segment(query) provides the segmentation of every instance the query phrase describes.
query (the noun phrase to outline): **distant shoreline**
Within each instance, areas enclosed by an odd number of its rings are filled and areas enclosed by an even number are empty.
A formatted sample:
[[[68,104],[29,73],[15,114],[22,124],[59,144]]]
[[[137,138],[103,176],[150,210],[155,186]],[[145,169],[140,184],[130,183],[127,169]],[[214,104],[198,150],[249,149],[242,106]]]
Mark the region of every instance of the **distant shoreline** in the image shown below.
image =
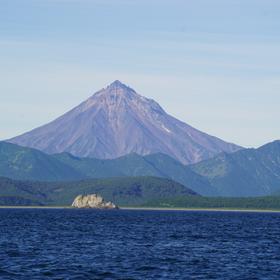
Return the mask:
[[[119,210],[130,210],[135,211],[139,210],[148,211],[182,211],[191,212],[195,211],[204,212],[246,212],[275,213],[280,213],[280,209],[253,209],[247,208],[249,209],[240,208],[242,209],[236,208],[183,208],[177,208],[151,207],[120,207]],[[82,208],[78,209],[70,206],[0,206],[0,209],[55,209],[75,209],[79,210],[84,209]],[[90,208],[83,208],[85,209],[89,209]],[[101,210],[103,209],[99,209],[97,210]]]
[[[0,209],[74,209],[73,207],[69,206],[6,206],[2,205],[1,207],[0,205]]]
[[[217,212],[273,212],[280,213],[280,209],[247,209],[241,208],[243,209],[235,208],[237,209],[231,208],[175,208],[177,207],[173,208],[155,207],[122,207],[119,209],[128,210],[143,210],[150,211],[148,210],[161,211],[199,211],[204,212],[202,211],[208,212],[212,211]]]

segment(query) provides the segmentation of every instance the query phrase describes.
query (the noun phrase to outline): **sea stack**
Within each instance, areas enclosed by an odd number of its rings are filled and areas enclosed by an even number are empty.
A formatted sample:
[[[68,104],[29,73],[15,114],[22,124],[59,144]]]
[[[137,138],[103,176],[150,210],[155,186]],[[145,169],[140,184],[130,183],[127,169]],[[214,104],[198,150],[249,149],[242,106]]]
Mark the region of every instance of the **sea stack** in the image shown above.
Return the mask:
[[[118,209],[118,206],[117,206],[113,203],[111,201],[107,202],[99,195],[95,194],[91,194],[87,195],[78,195],[74,200],[72,204],[72,207],[77,208],[85,208],[104,209]]]

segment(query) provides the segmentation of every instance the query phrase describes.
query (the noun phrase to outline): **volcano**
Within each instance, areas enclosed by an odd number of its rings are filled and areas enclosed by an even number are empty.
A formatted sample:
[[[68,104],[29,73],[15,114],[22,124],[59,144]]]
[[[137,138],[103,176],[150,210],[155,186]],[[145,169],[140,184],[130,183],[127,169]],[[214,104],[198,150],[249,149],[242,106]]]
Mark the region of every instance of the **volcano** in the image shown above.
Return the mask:
[[[102,159],[112,159],[132,153],[143,155],[158,153],[166,154],[185,164],[195,163],[212,157],[222,152],[232,153],[242,148],[202,132],[166,113],[158,103],[151,99],[145,98],[132,89],[119,81],[115,81],[105,88],[97,92],[87,100],[55,120],[47,124],[7,141],[16,144],[37,149],[50,154],[66,152],[79,157],[92,157]]]

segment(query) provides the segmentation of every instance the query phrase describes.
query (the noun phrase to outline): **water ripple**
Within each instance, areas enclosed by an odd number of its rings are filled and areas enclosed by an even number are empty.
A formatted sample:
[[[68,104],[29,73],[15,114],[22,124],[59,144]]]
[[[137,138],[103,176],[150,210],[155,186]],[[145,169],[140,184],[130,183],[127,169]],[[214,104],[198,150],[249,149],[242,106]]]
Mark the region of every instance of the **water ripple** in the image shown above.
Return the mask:
[[[185,212],[179,211],[107,211],[36,209],[0,209],[0,280],[17,279],[21,280],[30,279],[147,279],[266,279],[271,280],[280,279],[280,215],[276,213]]]

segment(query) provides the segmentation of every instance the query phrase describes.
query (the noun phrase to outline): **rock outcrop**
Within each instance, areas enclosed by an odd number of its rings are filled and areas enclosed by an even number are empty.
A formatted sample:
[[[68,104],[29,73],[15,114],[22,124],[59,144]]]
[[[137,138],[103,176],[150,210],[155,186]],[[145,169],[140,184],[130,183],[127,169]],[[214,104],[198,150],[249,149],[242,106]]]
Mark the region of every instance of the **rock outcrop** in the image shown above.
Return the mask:
[[[79,195],[77,196],[72,204],[72,207],[79,208],[86,208],[105,209],[118,209],[118,207],[113,203],[111,201],[107,202],[99,195],[95,194],[90,194],[88,195]]]

